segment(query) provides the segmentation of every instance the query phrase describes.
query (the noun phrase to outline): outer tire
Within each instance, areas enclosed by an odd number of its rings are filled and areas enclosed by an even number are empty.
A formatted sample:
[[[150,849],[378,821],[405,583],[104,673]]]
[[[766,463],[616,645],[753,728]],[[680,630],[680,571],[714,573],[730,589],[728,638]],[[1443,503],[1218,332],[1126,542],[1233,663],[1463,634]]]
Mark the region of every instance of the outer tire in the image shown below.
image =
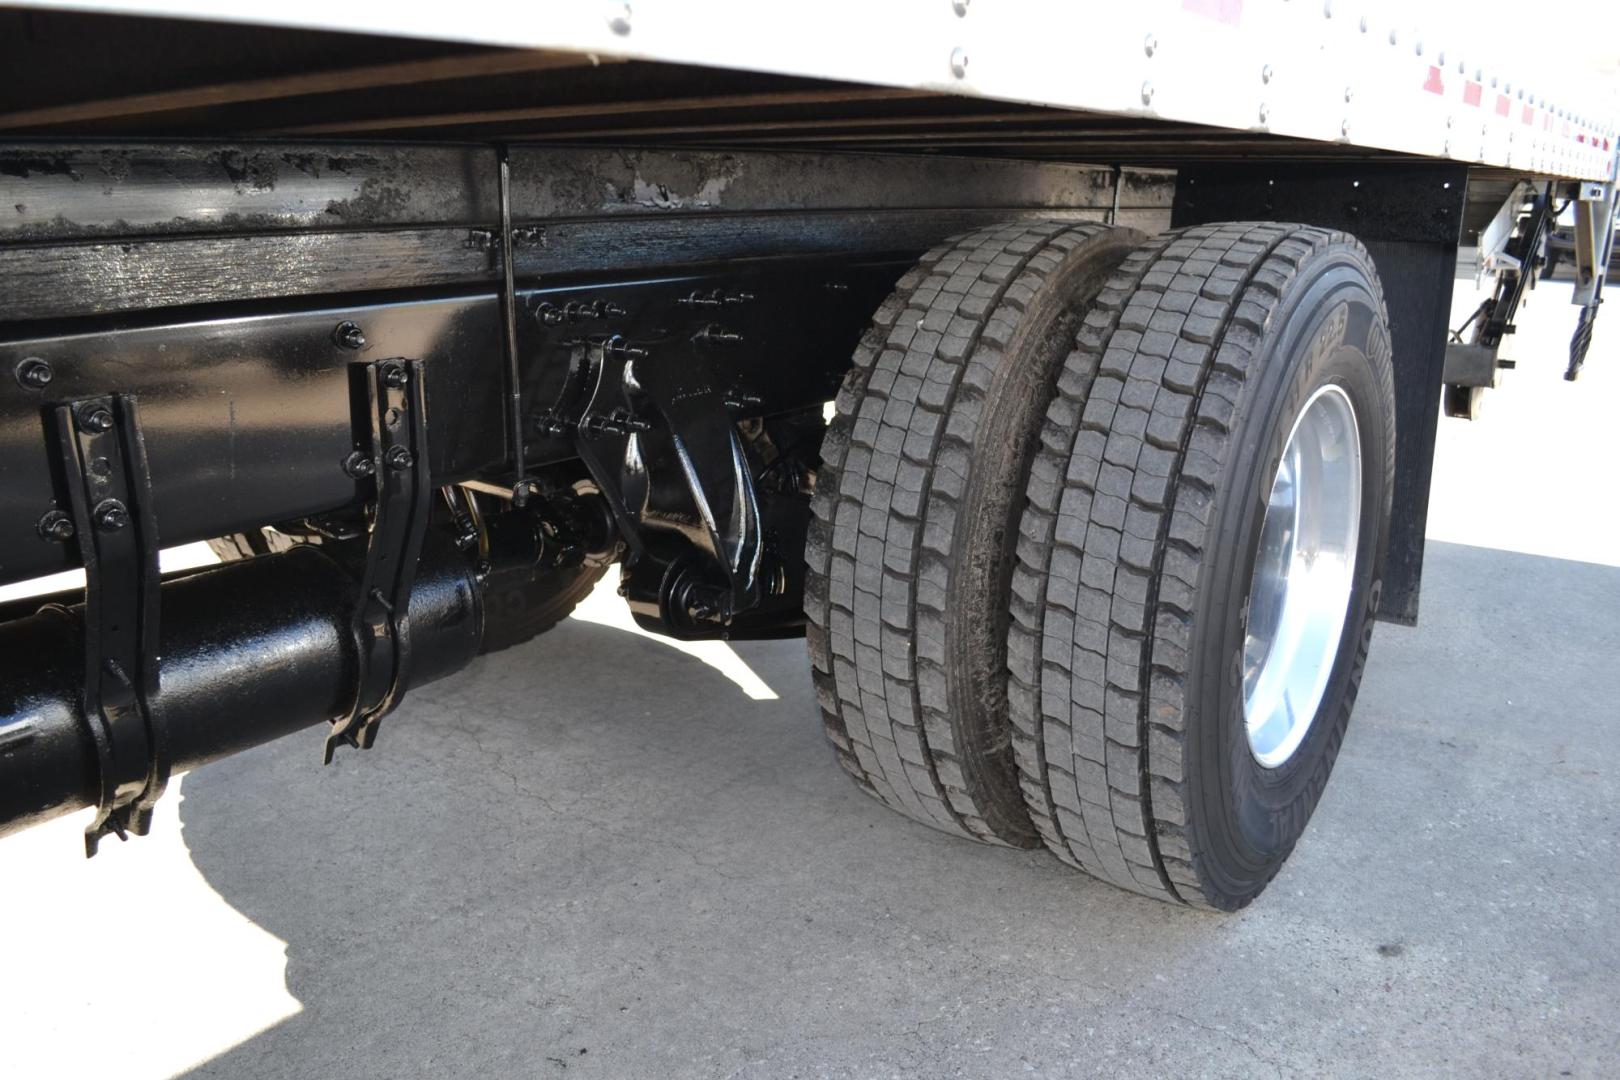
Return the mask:
[[[845,770],[866,790],[891,807],[942,831],[986,842],[1032,847],[1039,843],[1020,793],[1006,725],[1005,645],[1014,530],[1041,417],[1088,302],[1141,234],[1094,224],[1030,221],[981,230],[941,245],[902,278],[865,336],[840,392],[824,446],[807,549],[807,636],[827,733]]]
[[[1378,601],[1394,471],[1394,401],[1387,318],[1375,269],[1365,249],[1349,236],[1289,224],[1227,224],[1164,234],[1127,257],[1088,315],[1050,411],[1029,482],[1013,591],[1009,694],[1017,760],[1032,818],[1046,845],[1062,859],[1116,885],[1161,899],[1230,911],[1251,901],[1278,871],[1306,825],[1333,766],[1359,685]],[[1262,768],[1251,754],[1244,726],[1240,669],[1248,593],[1268,490],[1294,417],[1313,389],[1338,383],[1354,403],[1362,454],[1360,535],[1347,619],[1324,697],[1299,749],[1278,769]]]

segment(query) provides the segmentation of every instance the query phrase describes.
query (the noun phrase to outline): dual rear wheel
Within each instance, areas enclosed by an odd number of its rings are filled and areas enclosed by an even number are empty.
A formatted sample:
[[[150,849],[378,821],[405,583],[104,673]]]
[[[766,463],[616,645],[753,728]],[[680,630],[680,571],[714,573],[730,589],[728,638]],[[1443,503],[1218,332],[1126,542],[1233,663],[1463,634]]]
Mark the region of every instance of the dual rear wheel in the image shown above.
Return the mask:
[[[1386,311],[1369,254],[1348,235],[1273,222],[1204,226],[1149,237],[1100,225],[1037,221],[981,230],[940,246],[900,281],[861,344],[826,439],[807,554],[810,654],[827,733],[844,768],[879,800],[933,827],[986,842],[1046,849],[1098,878],[1168,901],[1227,910],[1249,903],[1280,868],[1313,811],[1341,742],[1367,653],[1388,526],[1394,458],[1393,386]]]

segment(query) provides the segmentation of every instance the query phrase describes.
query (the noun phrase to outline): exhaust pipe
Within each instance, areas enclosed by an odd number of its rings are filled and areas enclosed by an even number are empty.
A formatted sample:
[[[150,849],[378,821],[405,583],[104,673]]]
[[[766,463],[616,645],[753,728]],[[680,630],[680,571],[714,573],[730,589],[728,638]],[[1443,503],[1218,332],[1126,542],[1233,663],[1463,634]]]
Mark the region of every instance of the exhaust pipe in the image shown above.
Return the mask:
[[[165,731],[174,772],[189,769],[338,717],[352,704],[359,670],[356,643],[348,627],[358,599],[355,580],[320,548],[307,546],[181,576],[162,583],[161,685],[148,701],[150,716]],[[98,803],[98,758],[83,711],[83,605],[49,604],[31,615],[0,624],[0,837]],[[483,628],[483,600],[473,571],[445,534],[429,529],[408,605],[413,647],[407,685],[417,687],[458,671],[478,654]]]

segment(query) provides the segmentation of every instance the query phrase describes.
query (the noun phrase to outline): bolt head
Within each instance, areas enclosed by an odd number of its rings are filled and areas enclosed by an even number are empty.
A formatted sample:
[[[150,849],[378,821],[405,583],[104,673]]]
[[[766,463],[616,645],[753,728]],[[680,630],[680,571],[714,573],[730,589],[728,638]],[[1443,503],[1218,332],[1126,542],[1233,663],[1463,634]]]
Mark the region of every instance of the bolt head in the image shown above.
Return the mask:
[[[350,476],[358,479],[372,476],[375,472],[375,462],[370,456],[360,451],[354,451],[347,456],[343,463],[343,469]]]
[[[94,434],[104,433],[113,427],[114,421],[111,411],[103,406],[95,406],[81,411],[77,415],[77,421],[79,426],[83,431]]]
[[[402,389],[409,384],[409,374],[401,365],[387,365],[382,372],[382,380],[385,386],[395,389]]]
[[[616,35],[625,36],[630,33],[632,9],[630,4],[616,1],[608,4],[607,22],[611,31]]]
[[[1265,64],[1262,68],[1261,75],[1263,83],[1269,84],[1274,76],[1274,67],[1270,64]]]
[[[410,468],[414,463],[414,458],[408,449],[403,446],[394,446],[385,453],[385,460],[390,469],[397,471],[402,471]]]
[[[1151,57],[1155,54],[1157,47],[1157,40],[1155,34],[1149,33],[1144,40],[1144,51],[1146,56]]]
[[[1141,88],[1141,100],[1144,105],[1151,104],[1154,94],[1154,88],[1151,82],[1144,81]]]
[[[952,8],[955,14],[960,17],[965,17],[968,10],[970,0],[952,0]]]
[[[1267,105],[1263,103],[1259,106],[1258,116],[1259,122],[1263,124],[1267,122],[1269,117],[1269,109]]]
[[[62,510],[51,510],[42,516],[37,525],[38,531],[42,538],[53,541],[64,542],[73,538],[76,532],[74,524],[70,516]]]
[[[950,67],[953,74],[956,78],[964,78],[966,74],[969,60],[966,52],[961,46],[952,50],[950,58]]]
[[[334,332],[334,339],[339,346],[353,350],[358,350],[366,347],[367,341],[363,330],[355,323],[346,321],[338,325]]]
[[[20,385],[27,389],[42,389],[49,385],[55,375],[50,365],[42,359],[30,357],[24,360],[17,368],[15,374]]]
[[[93,518],[97,527],[103,531],[111,532],[120,530],[128,524],[129,518],[128,509],[117,499],[106,499],[98,504],[93,513]]]

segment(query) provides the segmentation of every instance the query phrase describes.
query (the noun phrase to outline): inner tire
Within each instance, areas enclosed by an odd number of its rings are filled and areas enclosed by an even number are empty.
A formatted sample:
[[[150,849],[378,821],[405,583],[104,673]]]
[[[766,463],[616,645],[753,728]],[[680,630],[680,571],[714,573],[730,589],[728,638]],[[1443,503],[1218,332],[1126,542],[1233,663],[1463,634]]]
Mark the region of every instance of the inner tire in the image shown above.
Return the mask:
[[[588,562],[577,566],[551,569],[535,574],[522,575],[515,581],[488,580],[484,592],[484,631],[479,652],[484,655],[524,643],[550,630],[571,614],[575,607],[585,599],[611,567],[611,563],[592,564]]]
[[[1012,603],[1010,717],[1032,819],[1051,851],[1099,878],[1156,898],[1229,911],[1250,902],[1279,871],[1315,808],[1343,738],[1370,643],[1390,514],[1395,448],[1394,399],[1387,316],[1374,266],[1365,248],[1347,235],[1294,225],[1240,223],[1193,228],[1155,238],[1126,259],[1086,318],[1078,349],[1067,363],[1030,478]],[[1262,528],[1281,456],[1308,402],[1326,387],[1353,410],[1360,456],[1355,552],[1337,647],[1327,651],[1325,684],[1297,747],[1264,765],[1245,724],[1244,647]]]
[[[902,278],[865,336],[840,392],[824,444],[807,547],[807,636],[827,733],[841,763],[861,787],[895,809],[942,831],[982,841],[1023,847],[1039,844],[1018,785],[1006,723],[1006,641],[1013,535],[1044,409],[1085,310],[1112,269],[1142,237],[1131,230],[1056,221],[1029,221],[980,230],[940,246]]]

